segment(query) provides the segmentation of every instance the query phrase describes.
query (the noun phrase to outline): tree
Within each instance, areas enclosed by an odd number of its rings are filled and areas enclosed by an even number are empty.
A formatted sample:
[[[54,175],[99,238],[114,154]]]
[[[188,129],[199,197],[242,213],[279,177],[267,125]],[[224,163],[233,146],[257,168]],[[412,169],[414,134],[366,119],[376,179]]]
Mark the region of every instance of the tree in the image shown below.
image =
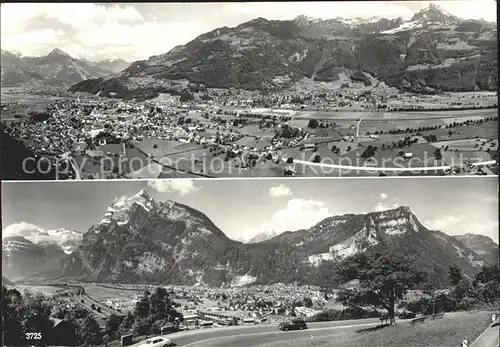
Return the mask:
[[[457,267],[459,266],[454,265],[450,265],[452,266],[449,266],[448,274],[448,278],[450,282],[453,286],[456,286],[460,281],[463,277],[460,268]]]
[[[23,299],[21,293],[14,289],[8,289],[3,285],[2,306],[2,310],[3,336],[5,345],[23,345],[23,328],[21,322],[21,316],[19,308],[23,306]]]
[[[106,322],[105,333],[112,339],[116,338],[118,337],[118,333],[120,326],[124,320],[124,318],[116,315],[112,314],[108,319]]]
[[[308,127],[313,129],[318,127],[319,125],[319,124],[318,120],[314,119],[311,119],[308,124]]]
[[[150,323],[147,319],[143,318],[141,319],[135,320],[135,321],[132,326],[133,331],[135,335],[144,335],[149,334],[151,327]]]
[[[305,297],[303,300],[303,305],[308,308],[311,308],[313,305],[312,299],[308,297]]]
[[[413,260],[393,252],[391,253],[365,253],[357,254],[344,260],[339,266],[337,270],[338,279],[342,284],[357,279],[360,284],[358,289],[349,289],[340,293],[337,299],[340,302],[349,305],[370,305],[388,310],[390,323],[395,325],[395,306],[398,300],[402,300],[407,291],[414,288],[425,279],[424,273],[416,269],[412,264]]]
[[[143,297],[136,304],[134,312],[134,316],[138,318],[143,318],[147,317],[150,313],[150,307],[149,296],[146,292]]]
[[[101,330],[97,322],[94,317],[89,315],[84,319],[82,326],[81,337],[83,346],[96,346],[100,345],[103,341],[103,335]]]
[[[131,328],[135,320],[134,315],[131,313],[133,312],[128,312],[127,314],[120,325],[120,331],[123,332],[124,332]]]

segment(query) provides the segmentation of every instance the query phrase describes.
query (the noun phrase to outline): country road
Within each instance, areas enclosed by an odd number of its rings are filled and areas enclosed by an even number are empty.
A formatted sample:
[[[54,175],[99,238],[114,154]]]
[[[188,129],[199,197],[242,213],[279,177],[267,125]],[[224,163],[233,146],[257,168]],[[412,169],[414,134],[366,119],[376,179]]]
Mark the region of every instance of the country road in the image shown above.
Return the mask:
[[[500,328],[499,321],[497,318],[496,322],[486,329],[471,345],[471,347],[498,347],[500,343]]]
[[[249,326],[225,327],[174,333],[165,336],[172,339],[176,347],[246,347],[266,345],[278,342],[291,342],[304,339],[306,340],[344,336],[348,332],[353,333],[358,330],[374,327],[380,324],[379,319],[363,319],[359,320],[308,323],[308,329],[284,332],[279,330],[275,324]],[[145,341],[142,341],[131,346],[138,346]],[[407,321],[402,320],[397,323],[403,323]]]
[[[429,167],[378,167],[362,166],[342,165],[336,164],[318,163],[307,161],[294,159],[293,163],[304,165],[308,165],[312,166],[323,167],[339,169],[354,170],[360,171],[391,172],[411,172],[440,170],[448,170],[452,169],[452,165]]]

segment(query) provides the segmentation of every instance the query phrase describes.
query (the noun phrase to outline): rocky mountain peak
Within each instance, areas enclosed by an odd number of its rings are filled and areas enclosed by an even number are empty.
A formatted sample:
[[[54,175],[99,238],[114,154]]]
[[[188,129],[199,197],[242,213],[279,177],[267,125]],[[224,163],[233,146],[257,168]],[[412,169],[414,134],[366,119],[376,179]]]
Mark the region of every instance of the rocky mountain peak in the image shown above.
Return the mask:
[[[68,54],[59,48],[54,48],[47,56],[53,57],[60,56],[66,57],[70,57],[69,54]]]
[[[139,210],[141,210],[146,213],[155,213],[158,207],[158,203],[153,199],[149,195],[145,190],[141,190],[134,195],[129,197],[125,196],[122,197],[113,202],[107,209],[104,217],[98,225],[107,225],[114,221],[119,225],[123,225],[128,223],[132,214]],[[100,231],[97,228],[95,232]]]
[[[439,6],[435,4],[431,3],[428,7],[421,10],[413,15],[411,22],[420,20],[427,22],[436,22],[443,23],[457,21],[459,18],[446,11]]]

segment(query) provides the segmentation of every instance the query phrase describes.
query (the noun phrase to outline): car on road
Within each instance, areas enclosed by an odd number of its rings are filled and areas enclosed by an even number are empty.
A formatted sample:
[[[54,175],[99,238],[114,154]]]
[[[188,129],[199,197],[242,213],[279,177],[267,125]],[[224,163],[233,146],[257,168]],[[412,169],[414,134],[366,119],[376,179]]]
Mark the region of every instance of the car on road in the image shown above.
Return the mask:
[[[307,325],[303,319],[292,319],[291,321],[287,321],[279,323],[278,328],[283,331],[294,330],[300,330],[307,329]]]
[[[148,339],[142,344],[137,347],[163,347],[174,346],[173,342],[170,338],[162,337],[155,337]]]
[[[412,319],[416,317],[416,314],[413,312],[408,310],[404,310],[397,313],[397,317],[401,319]]]

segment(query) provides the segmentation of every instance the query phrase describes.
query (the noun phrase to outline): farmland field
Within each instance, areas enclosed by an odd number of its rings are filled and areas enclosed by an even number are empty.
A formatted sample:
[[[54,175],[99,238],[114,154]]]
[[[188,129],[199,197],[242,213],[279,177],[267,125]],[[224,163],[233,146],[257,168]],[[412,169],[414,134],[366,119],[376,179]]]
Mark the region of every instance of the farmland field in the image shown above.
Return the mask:
[[[57,294],[63,291],[65,291],[65,289],[58,287],[51,286],[35,285],[20,285],[16,284],[14,289],[16,289],[22,293],[26,290],[34,294],[39,293],[41,293],[45,295],[50,296]]]
[[[109,299],[121,299],[132,300],[133,297],[142,294],[142,292],[130,289],[116,289],[108,287],[98,285],[94,284],[82,284],[85,290],[85,293],[93,299],[100,302],[105,301]]]

